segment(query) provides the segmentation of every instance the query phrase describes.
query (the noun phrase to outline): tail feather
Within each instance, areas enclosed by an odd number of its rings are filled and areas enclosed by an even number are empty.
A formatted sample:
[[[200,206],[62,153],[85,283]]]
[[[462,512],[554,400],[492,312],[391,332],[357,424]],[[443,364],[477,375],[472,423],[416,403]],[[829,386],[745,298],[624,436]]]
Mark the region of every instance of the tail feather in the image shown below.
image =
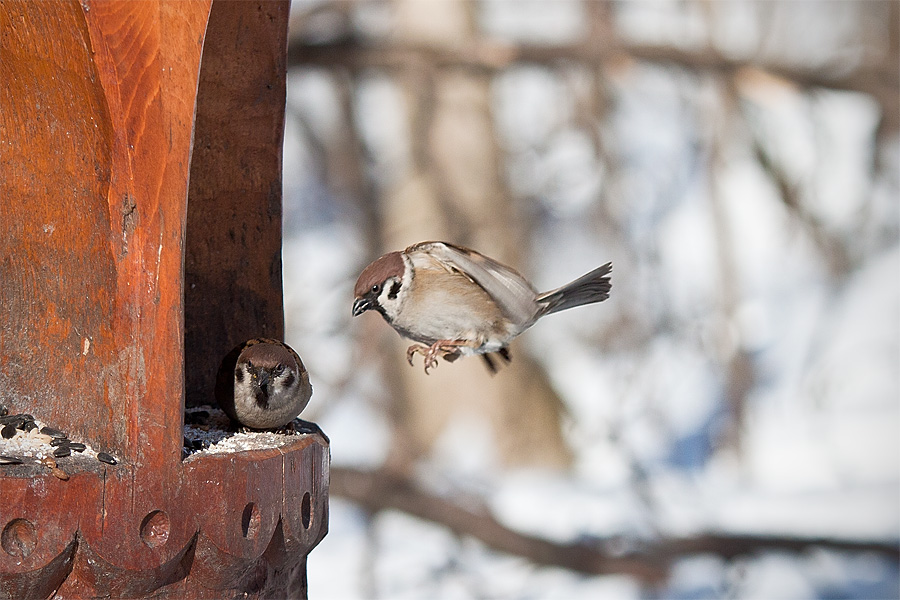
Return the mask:
[[[612,263],[606,264],[559,288],[539,295],[536,301],[542,305],[541,315],[545,315],[586,304],[601,302],[609,297],[611,288],[610,273],[612,269]]]
[[[498,367],[491,356],[493,353],[486,353],[480,355],[484,361],[487,368],[491,375],[495,375],[498,370]],[[508,364],[511,360],[511,356],[507,347],[501,347],[495,354],[501,358],[502,358],[503,362]]]

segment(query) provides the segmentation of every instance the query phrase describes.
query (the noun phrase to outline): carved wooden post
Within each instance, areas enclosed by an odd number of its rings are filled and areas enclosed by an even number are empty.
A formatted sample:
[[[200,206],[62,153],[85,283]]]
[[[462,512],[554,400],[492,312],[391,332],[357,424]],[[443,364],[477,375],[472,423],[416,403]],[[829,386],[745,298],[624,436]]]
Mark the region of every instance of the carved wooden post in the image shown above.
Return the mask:
[[[327,532],[328,445],[321,435],[299,436],[280,448],[182,458],[183,401],[210,402],[216,363],[230,347],[253,335],[282,336],[280,178],[288,1],[102,0],[43,2],[0,0],[0,405],[31,414],[120,458],[119,465],[108,465],[76,456],[59,461],[71,476],[66,482],[33,465],[0,466],[0,597],[141,597],[305,596],[305,556]]]

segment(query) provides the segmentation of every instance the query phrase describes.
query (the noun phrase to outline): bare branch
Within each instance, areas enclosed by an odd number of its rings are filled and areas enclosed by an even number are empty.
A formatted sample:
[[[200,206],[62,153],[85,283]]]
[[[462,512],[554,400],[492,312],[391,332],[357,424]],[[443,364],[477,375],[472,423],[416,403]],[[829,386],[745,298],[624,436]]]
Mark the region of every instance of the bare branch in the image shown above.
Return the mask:
[[[352,68],[400,68],[425,63],[441,68],[464,68],[491,72],[520,63],[551,65],[567,62],[578,62],[590,65],[613,65],[633,60],[672,65],[695,71],[716,72],[730,76],[744,68],[753,67],[790,81],[803,88],[818,88],[860,92],[871,96],[880,104],[884,126],[894,130],[900,125],[900,75],[889,65],[863,65],[852,71],[817,69],[725,57],[713,49],[689,50],[666,46],[615,42],[603,44],[587,42],[565,45],[510,44],[494,41],[481,41],[454,48],[400,43],[393,43],[389,46],[371,45],[352,39],[329,44],[309,45],[295,38],[289,41],[288,66],[315,65],[329,67],[344,66]]]
[[[763,551],[801,552],[816,547],[837,551],[870,552],[883,555],[892,560],[900,560],[900,545],[880,542],[756,535],[705,535],[689,538],[663,540],[625,555],[608,550],[622,545],[615,539],[579,543],[558,543],[517,532],[504,526],[486,511],[468,509],[418,487],[409,479],[384,471],[366,471],[332,466],[330,477],[330,492],[354,502],[371,512],[393,509],[445,526],[458,535],[470,536],[497,550],[523,557],[538,565],[555,566],[586,574],[625,574],[649,583],[658,583],[666,578],[669,566],[675,559],[696,554],[713,553],[727,559]]]
[[[853,268],[850,250],[840,236],[830,232],[822,221],[806,207],[802,199],[799,186],[793,183],[762,142],[758,134],[751,129],[751,143],[754,154],[763,172],[767,176],[778,191],[779,196],[790,214],[806,229],[825,260],[833,277],[839,279],[847,276]]]
[[[536,564],[561,567],[588,574],[627,574],[645,581],[662,581],[667,570],[663,564],[655,564],[652,560],[613,556],[600,550],[592,544],[561,544],[516,532],[502,525],[490,514],[467,509],[438,496],[419,489],[409,479],[382,471],[364,471],[332,466],[330,477],[330,493],[346,498],[373,512],[389,509],[395,509],[444,526],[458,534],[472,536],[494,549],[527,558]]]

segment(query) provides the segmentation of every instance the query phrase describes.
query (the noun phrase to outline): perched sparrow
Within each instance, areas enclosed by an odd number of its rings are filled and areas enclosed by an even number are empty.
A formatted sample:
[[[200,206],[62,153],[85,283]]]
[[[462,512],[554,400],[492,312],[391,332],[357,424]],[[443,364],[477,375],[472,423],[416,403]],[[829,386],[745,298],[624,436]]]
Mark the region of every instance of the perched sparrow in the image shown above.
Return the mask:
[[[312,392],[308,373],[296,352],[284,343],[272,339],[256,338],[239,345],[226,355],[218,369],[215,391],[217,402],[225,413],[238,424],[253,429],[274,429],[290,423],[308,405]]]
[[[540,294],[517,272],[475,251],[443,242],[420,242],[401,252],[391,252],[379,258],[365,268],[356,282],[352,315],[357,316],[370,309],[378,311],[399,334],[420,343],[408,347],[407,358],[411,366],[414,353],[424,354],[425,372],[437,366],[438,355],[451,362],[462,355],[482,355],[490,372],[497,370],[491,352],[508,362],[510,358],[507,347],[510,342],[544,315],[581,305],[603,301],[609,297],[611,263],[607,263],[576,280],[555,290]]]

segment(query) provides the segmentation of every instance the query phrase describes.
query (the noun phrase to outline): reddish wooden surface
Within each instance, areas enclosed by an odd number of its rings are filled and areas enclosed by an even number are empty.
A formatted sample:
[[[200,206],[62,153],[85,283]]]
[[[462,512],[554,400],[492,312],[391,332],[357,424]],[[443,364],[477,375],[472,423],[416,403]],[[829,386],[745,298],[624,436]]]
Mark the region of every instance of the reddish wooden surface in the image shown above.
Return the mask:
[[[152,474],[127,464],[77,472],[64,482],[45,471],[35,474],[22,467],[19,476],[3,476],[2,526],[7,529],[14,520],[25,520],[33,526],[36,542],[30,554],[14,556],[0,550],[0,595],[10,598],[47,597],[54,589],[58,598],[159,596],[177,598],[270,597],[274,598],[305,597],[305,556],[327,532],[328,452],[319,436],[302,436],[289,446],[234,454],[202,455],[188,459],[175,481],[151,480]]]
[[[77,457],[59,460],[71,477],[65,482],[35,467],[0,467],[0,598],[38,597],[139,596],[205,597],[305,595],[305,556],[327,530],[328,446],[321,435],[301,436],[283,448],[181,459],[186,372],[191,397],[208,401],[220,349],[256,335],[280,336],[282,328],[280,268],[280,148],[284,103],[284,58],[288,8],[287,1],[117,0],[58,1],[0,0],[0,402],[14,412],[27,412],[121,459],[118,465],[89,464]]]
[[[241,2],[216,2],[212,6],[199,83],[188,209],[185,257],[185,325],[187,406],[209,403],[220,359],[238,344],[255,337],[283,338],[282,270],[281,265],[281,153],[284,125],[285,82],[288,2],[255,3],[251,11]]]

